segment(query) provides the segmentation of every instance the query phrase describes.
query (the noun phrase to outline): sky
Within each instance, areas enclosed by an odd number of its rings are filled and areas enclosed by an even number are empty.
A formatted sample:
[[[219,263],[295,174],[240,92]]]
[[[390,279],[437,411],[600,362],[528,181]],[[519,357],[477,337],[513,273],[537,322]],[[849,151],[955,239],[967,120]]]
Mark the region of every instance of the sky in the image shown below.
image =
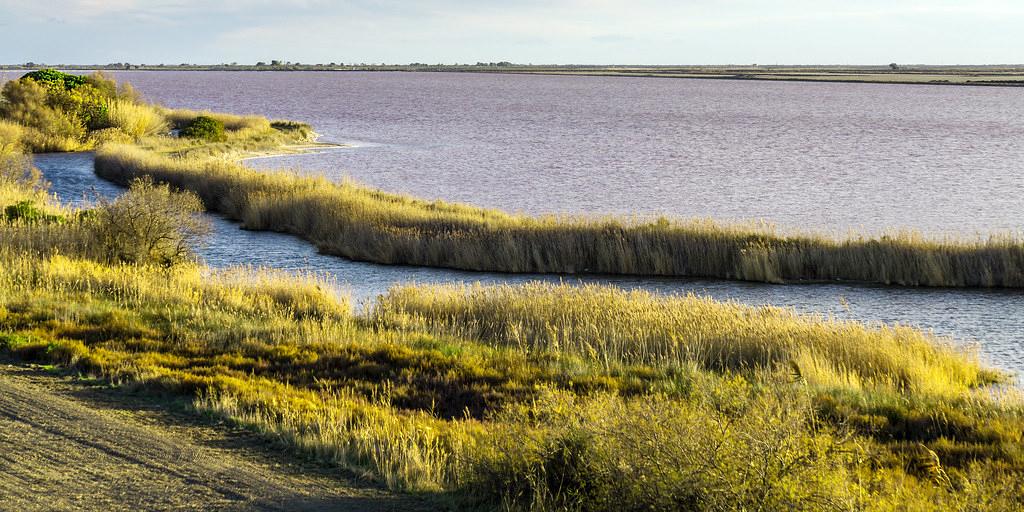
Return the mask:
[[[309,63],[466,63],[501,61],[540,64],[979,64],[1024,63],[1024,4],[1021,0],[929,1],[901,0],[539,0],[225,0],[0,0],[0,63],[99,64],[116,62],[178,64],[252,63],[275,60]]]

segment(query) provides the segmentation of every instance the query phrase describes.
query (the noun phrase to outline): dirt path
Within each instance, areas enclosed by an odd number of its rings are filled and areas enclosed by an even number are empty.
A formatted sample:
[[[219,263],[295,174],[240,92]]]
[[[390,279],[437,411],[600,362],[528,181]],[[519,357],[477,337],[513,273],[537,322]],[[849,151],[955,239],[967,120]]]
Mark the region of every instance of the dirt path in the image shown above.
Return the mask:
[[[191,414],[167,412],[167,403],[107,388],[72,383],[70,379],[39,370],[0,362],[0,511],[71,510],[276,510],[284,511],[409,510],[425,508],[424,503],[369,486],[349,483],[308,462],[298,461],[267,446],[258,437],[225,427],[204,424]]]

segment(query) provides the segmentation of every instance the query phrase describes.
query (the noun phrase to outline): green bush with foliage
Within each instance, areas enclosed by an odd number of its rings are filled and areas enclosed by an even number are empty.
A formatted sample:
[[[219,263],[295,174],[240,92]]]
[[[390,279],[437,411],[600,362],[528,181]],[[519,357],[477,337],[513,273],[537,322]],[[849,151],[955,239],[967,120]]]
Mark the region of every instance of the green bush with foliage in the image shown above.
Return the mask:
[[[92,135],[113,128],[125,132],[129,139],[160,132],[165,125],[164,119],[154,108],[141,102],[139,95],[128,85],[119,86],[111,79],[100,73],[83,77],[49,69],[27,73],[20,79],[7,82],[0,93],[0,120],[18,125],[22,128],[18,143],[32,152],[73,151],[90,149],[107,140],[120,140],[109,135]]]
[[[107,119],[108,101],[117,96],[115,82],[100,75],[86,77],[65,73],[50,69],[45,69],[26,74],[20,81],[33,81],[45,87],[48,93],[47,104],[78,119],[89,131],[109,127]]]
[[[30,200],[24,200],[8,206],[4,208],[4,221],[9,222],[38,223],[51,223],[60,222],[63,220],[61,216],[49,214]]]
[[[87,84],[86,78],[82,76],[65,73],[54,69],[42,69],[24,75],[22,79],[30,79],[43,85],[49,88],[60,88],[70,91]]]
[[[218,120],[208,116],[198,116],[180,131],[180,135],[184,137],[203,140],[213,142],[224,142],[226,138],[224,123]]]
[[[55,151],[73,151],[78,149],[86,133],[86,126],[75,114],[61,110],[50,101],[49,90],[43,85],[32,80],[17,80],[6,83],[0,93],[0,117],[20,125],[26,128],[21,141],[24,146],[36,152]],[[67,106],[68,101],[58,103]],[[60,89],[62,95],[65,90]]]

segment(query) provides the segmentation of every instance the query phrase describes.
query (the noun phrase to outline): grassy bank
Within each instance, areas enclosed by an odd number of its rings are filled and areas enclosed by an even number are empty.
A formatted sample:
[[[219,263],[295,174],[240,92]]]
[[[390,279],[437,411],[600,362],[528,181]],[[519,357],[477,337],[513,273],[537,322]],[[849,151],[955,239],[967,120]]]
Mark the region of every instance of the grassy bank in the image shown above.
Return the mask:
[[[150,146],[107,145],[96,154],[96,171],[102,177],[123,184],[143,175],[199,194],[208,208],[243,222],[247,228],[290,232],[313,242],[324,252],[353,259],[389,264],[409,264],[497,272],[584,273],[703,277],[773,282],[845,280],[919,286],[994,287],[1024,287],[1024,242],[1008,236],[973,241],[931,240],[913,234],[837,239],[811,235],[786,236],[767,228],[718,224],[711,221],[672,222],[663,218],[653,222],[555,217],[530,217],[441,202],[430,202],[369,189],[353,183],[333,183],[323,179],[302,177],[287,172],[265,173],[228,161],[170,155],[156,143]]]
[[[452,506],[533,510],[779,510],[890,510],[897,509],[1008,510],[1022,504],[1021,404],[1015,396],[988,392],[985,384],[1002,378],[940,341],[912,330],[876,328],[803,317],[781,310],[744,307],[688,297],[662,299],[601,288],[401,288],[385,296],[367,314],[356,314],[321,281],[252,269],[214,271],[186,263],[171,267],[97,262],[74,255],[40,255],[8,247],[0,252],[0,350],[21,358],[60,364],[144,390],[193,396],[197,410],[218,415],[329,463],[356,471],[398,490],[443,495]]]

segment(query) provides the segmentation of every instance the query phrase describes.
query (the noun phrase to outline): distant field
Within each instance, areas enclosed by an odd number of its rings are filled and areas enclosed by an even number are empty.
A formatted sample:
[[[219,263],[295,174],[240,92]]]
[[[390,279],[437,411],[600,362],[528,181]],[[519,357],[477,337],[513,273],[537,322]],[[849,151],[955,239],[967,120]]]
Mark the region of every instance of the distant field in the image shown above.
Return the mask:
[[[492,63],[473,65],[436,65],[420,64],[398,65],[346,64],[305,64],[285,63],[274,65],[184,65],[111,64],[107,65],[59,65],[47,66],[70,70],[126,70],[179,71],[184,70],[207,71],[370,71],[431,72],[461,72],[644,77],[764,80],[928,84],[953,85],[1024,86],[1024,65],[955,66],[869,66],[661,66],[603,65],[522,65],[502,63]],[[38,69],[44,66],[0,65],[0,70]]]

